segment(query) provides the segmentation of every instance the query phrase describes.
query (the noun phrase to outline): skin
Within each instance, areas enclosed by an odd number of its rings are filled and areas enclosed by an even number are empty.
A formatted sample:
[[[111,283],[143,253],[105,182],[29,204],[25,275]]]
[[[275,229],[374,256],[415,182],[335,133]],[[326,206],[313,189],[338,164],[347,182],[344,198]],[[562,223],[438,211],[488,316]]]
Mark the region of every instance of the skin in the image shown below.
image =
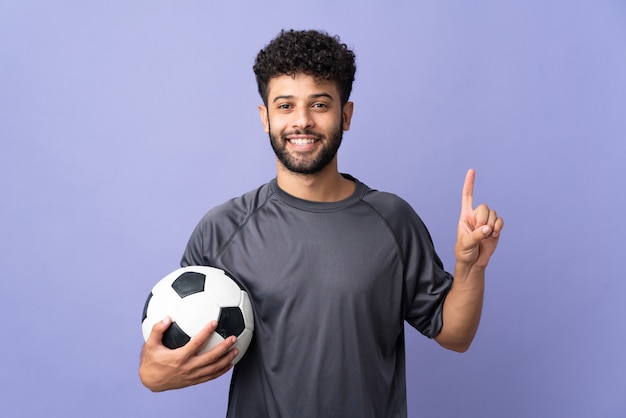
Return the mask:
[[[268,86],[268,105],[259,105],[259,112],[265,131],[273,138],[274,144],[295,164],[301,167],[310,167],[324,149],[333,146],[338,130],[349,131],[354,106],[351,101],[342,105],[336,83],[327,81],[317,82],[309,75],[297,74],[293,76],[280,76],[271,80]],[[442,347],[463,353],[469,348],[478,328],[483,302],[485,271],[491,256],[496,249],[504,221],[484,203],[473,209],[473,194],[475,171],[471,168],[467,173],[462,190],[461,211],[457,229],[455,276],[454,283],[443,304],[443,327],[435,339]],[[144,385],[155,392],[195,385],[220,377],[231,369],[237,350],[231,348],[237,339],[230,337],[207,353],[197,353],[215,330],[216,322],[210,323],[184,346],[173,351],[161,343],[163,334],[172,321],[167,318],[155,325],[142,350],[139,373]],[[292,171],[277,157],[277,182],[282,189],[292,195],[309,201],[330,202],[345,199],[354,192],[355,184],[340,175],[335,154],[325,166],[310,174]]]
[[[213,321],[206,326],[184,346],[173,350],[166,347],[162,344],[163,334],[171,323],[171,318],[166,318],[155,325],[142,350],[139,372],[142,383],[149,389],[156,392],[187,387],[218,378],[227,372],[232,368],[232,362],[238,353],[237,349],[231,349],[236,340],[234,336],[228,338],[208,352],[198,354],[198,352],[206,342],[217,327],[217,322]]]
[[[316,82],[313,77],[297,73],[294,77],[285,75],[274,78],[268,83],[268,106],[260,105],[259,112],[265,132],[278,138],[280,144],[293,159],[305,165],[321,153],[323,147],[329,147],[333,134],[339,127],[344,131],[349,130],[354,106],[351,101],[342,105],[336,83],[326,81]],[[336,154],[325,167],[313,174],[303,174],[291,171],[277,158],[277,181],[279,186],[289,194],[307,200],[323,202],[339,201],[351,195],[355,188],[355,183],[344,178],[338,171]],[[315,139],[313,144],[297,145],[296,140]],[[319,135],[295,134],[304,130],[314,132]]]
[[[473,208],[473,193],[475,177],[475,170],[469,169],[466,175],[462,191],[461,212],[458,225],[455,252],[456,261],[454,272],[454,283],[444,302],[443,309],[443,327],[435,339],[440,345],[448,349],[460,352],[468,351],[479,325],[483,302],[485,271],[491,257],[497,246],[504,223],[502,218],[497,216],[496,211],[483,204]]]

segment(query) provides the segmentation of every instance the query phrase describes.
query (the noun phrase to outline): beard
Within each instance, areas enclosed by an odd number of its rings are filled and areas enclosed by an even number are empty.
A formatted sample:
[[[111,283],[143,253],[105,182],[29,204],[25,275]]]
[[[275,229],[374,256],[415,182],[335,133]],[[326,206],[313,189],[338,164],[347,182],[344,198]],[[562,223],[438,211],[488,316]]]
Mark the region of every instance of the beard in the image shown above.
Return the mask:
[[[283,134],[279,137],[273,134],[270,127],[269,132],[269,136],[271,145],[278,159],[285,168],[292,172],[307,175],[318,173],[328,165],[334,158],[341,144],[343,135],[342,124],[340,124],[335,130],[331,132],[327,142],[322,144],[321,148],[314,152],[308,153],[290,153],[287,148],[287,136],[293,134],[301,134],[314,136],[321,141],[325,136],[321,134],[310,130],[297,130]]]

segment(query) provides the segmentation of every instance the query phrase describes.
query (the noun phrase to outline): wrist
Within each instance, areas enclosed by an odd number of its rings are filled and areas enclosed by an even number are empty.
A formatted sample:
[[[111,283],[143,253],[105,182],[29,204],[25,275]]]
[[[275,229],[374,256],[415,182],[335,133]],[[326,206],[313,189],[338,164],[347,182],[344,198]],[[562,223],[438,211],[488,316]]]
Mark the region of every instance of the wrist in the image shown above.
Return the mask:
[[[485,274],[486,266],[478,265],[457,260],[454,271],[454,275],[455,281],[463,281],[474,278],[475,279],[484,279]]]

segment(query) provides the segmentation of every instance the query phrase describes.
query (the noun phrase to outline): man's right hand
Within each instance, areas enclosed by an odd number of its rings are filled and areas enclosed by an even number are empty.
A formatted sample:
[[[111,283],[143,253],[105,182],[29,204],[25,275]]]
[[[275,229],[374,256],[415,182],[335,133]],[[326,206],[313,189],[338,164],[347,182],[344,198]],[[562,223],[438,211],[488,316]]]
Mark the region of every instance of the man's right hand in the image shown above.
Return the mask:
[[[155,392],[181,388],[198,384],[217,378],[229,371],[232,367],[232,362],[238,353],[237,348],[231,349],[236,340],[233,335],[207,352],[198,353],[217,327],[217,321],[213,321],[207,325],[185,345],[177,349],[170,349],[162,344],[163,335],[171,323],[171,318],[166,318],[154,325],[154,326],[142,349],[139,373],[142,383],[149,389]]]

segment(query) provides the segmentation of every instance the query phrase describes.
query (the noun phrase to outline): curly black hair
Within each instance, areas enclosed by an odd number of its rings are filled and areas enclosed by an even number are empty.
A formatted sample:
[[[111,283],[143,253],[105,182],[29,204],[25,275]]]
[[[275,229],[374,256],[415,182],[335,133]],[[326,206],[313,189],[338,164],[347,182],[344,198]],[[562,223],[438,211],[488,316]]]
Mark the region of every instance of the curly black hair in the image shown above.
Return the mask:
[[[294,30],[283,31],[258,53],[253,68],[256,77],[258,90],[266,106],[268,102],[268,83],[272,78],[283,75],[307,74],[318,80],[333,81],[337,82],[342,105],[348,101],[351,92],[356,70],[355,55],[337,36],[331,36],[324,32],[313,30],[298,31]]]

